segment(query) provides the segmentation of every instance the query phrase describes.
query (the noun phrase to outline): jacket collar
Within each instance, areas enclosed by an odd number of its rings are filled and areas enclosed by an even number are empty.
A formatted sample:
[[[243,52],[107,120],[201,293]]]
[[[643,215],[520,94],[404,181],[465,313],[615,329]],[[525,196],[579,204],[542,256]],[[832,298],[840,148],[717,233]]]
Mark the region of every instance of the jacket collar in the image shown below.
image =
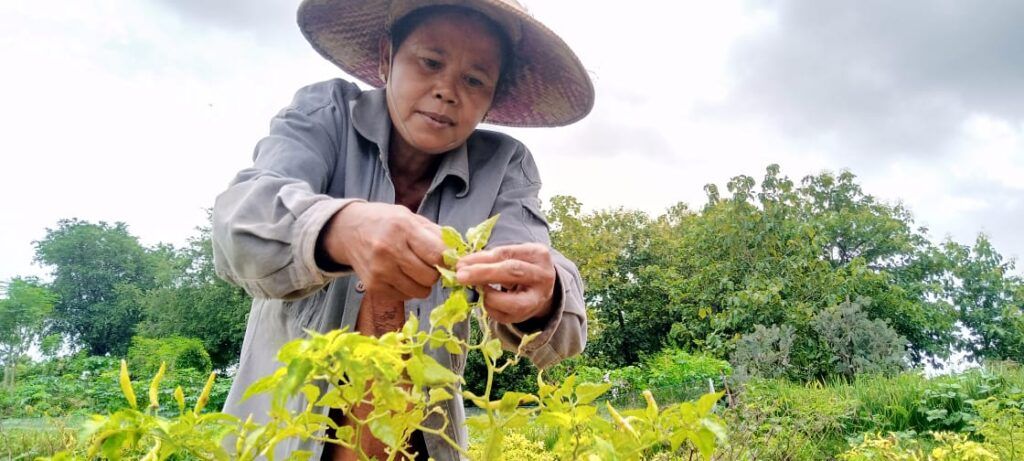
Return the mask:
[[[380,160],[386,171],[388,167],[389,139],[392,126],[387,106],[384,88],[363,91],[353,102],[351,110],[352,123],[356,131],[363,137],[377,145],[379,149]],[[432,182],[427,192],[428,194],[441,184],[449,175],[462,180],[462,189],[456,193],[457,197],[464,197],[469,191],[469,168],[467,142],[457,148],[445,153]]]

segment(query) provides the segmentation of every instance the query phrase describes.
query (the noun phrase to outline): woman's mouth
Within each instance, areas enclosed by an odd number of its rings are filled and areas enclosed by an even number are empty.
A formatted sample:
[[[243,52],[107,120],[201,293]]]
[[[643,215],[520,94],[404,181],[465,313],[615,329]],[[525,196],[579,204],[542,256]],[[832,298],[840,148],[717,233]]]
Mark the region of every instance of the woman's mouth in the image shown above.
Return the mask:
[[[416,112],[423,116],[429,121],[439,126],[446,127],[451,127],[455,125],[454,121],[449,117],[444,115],[426,111],[418,111]]]

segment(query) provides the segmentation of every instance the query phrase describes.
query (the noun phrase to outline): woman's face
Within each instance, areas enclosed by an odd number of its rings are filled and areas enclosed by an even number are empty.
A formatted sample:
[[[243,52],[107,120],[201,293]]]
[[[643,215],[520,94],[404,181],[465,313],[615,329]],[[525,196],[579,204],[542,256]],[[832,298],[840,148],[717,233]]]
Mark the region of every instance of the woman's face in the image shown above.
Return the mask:
[[[428,154],[437,154],[449,151],[463,144],[484,117],[492,102],[501,67],[500,42],[478,18],[458,13],[442,13],[429,18],[412,31],[389,60],[389,45],[382,46],[381,68],[387,78],[387,98],[389,113],[394,129],[404,142],[416,150]]]

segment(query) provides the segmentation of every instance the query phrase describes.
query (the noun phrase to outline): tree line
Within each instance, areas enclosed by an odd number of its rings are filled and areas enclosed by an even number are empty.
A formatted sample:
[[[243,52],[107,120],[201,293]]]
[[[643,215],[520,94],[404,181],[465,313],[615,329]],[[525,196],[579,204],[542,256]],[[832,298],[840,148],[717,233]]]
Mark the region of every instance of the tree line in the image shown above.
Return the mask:
[[[752,176],[734,176],[723,193],[714,185],[706,186],[707,203],[696,209],[681,202],[656,217],[627,207],[584,212],[582,203],[571,196],[554,196],[546,210],[554,246],[576,262],[586,283],[590,338],[585,354],[567,365],[615,368],[640,363],[668,348],[729,359],[739,372],[804,380],[895,370],[946,360],[954,350],[965,351],[970,359],[1024,359],[1024,281],[983,234],[971,246],[948,240],[936,244],[903,205],[886,203],[864,192],[850,172],[813,174],[796,183],[771,164],[759,184]],[[244,291],[219,279],[214,272],[209,226],[200,227],[182,248],[166,244],[144,247],[125,225],[69,219],[60,221],[35,244],[35,261],[51,270],[52,281],[18,277],[7,282],[0,304],[0,359],[9,371],[35,343],[45,356],[67,350],[124,357],[134,338],[196,338],[207,348],[214,368],[227,369],[237,361],[251,299]]]

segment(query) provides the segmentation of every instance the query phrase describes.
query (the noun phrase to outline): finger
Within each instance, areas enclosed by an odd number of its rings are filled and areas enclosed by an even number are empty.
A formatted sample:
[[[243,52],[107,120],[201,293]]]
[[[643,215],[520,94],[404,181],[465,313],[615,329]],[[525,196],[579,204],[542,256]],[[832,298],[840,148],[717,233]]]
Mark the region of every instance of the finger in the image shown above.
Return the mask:
[[[366,287],[368,291],[372,290],[376,293],[386,293],[389,289],[395,291],[398,299],[405,300],[416,298],[424,298],[429,295],[431,288],[417,283],[397,268],[393,268],[386,273],[382,274],[377,274],[372,284],[368,282]]]
[[[428,265],[414,253],[413,248],[408,246],[409,250],[398,258],[398,268],[401,269],[402,273],[418,284],[425,287],[433,286],[440,276],[437,272],[433,265]]]
[[[408,276],[403,273],[399,273],[394,276],[388,283],[405,296],[405,299],[410,299],[414,298],[419,299],[426,298],[430,293],[432,284],[422,285],[418,283]]]
[[[553,277],[547,272],[553,271],[553,267],[547,271],[542,267],[532,263],[516,259],[511,259],[498,262],[466,265],[457,270],[457,277],[460,284],[477,286],[494,283],[508,285],[528,285],[537,284]]]
[[[442,239],[440,228],[436,224],[430,223],[434,227],[426,226],[417,226],[411,231],[407,241],[409,249],[428,267],[432,267],[443,263],[442,254],[446,248]]]
[[[484,287],[484,304],[489,316],[502,323],[514,323],[523,321],[532,317],[539,308],[540,298],[536,290],[529,290],[513,292],[502,292],[489,287]]]
[[[544,245],[536,243],[527,243],[525,244],[516,244],[503,246],[475,253],[462,257],[459,262],[459,266],[472,264],[487,263],[493,263],[505,260],[516,259],[533,262],[541,262],[550,261],[550,249]]]

